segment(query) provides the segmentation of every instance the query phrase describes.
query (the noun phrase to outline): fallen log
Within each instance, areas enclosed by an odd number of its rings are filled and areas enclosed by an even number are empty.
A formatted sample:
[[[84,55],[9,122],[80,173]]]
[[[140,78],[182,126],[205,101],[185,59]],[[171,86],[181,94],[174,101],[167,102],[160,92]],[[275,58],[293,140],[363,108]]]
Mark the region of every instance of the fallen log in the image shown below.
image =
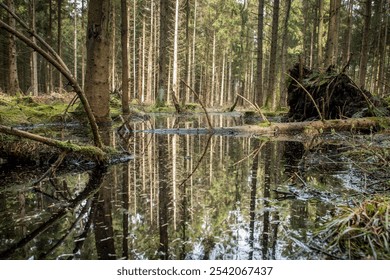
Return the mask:
[[[79,161],[88,162],[88,165],[105,164],[114,164],[120,162],[128,161],[131,157],[129,154],[117,151],[108,147],[99,148],[91,145],[81,145],[67,141],[60,141],[55,139],[49,138],[14,128],[0,125],[0,134],[2,133],[7,135],[16,136],[16,138],[6,139],[1,139],[0,144],[0,157],[12,162],[12,161],[20,163],[35,163],[35,165],[46,165],[51,163],[53,159],[57,159],[60,154],[64,152],[68,154],[67,158],[67,162],[78,162],[73,159],[83,159]]]
[[[385,117],[381,118],[375,117],[370,117],[368,118],[356,118],[336,120],[316,121],[309,121],[289,123],[273,123],[261,125],[248,125],[233,127],[229,127],[213,128],[212,130],[204,128],[191,128],[187,129],[183,128],[171,129],[164,129],[142,130],[134,131],[135,133],[140,132],[160,134],[210,134],[230,136],[269,136],[273,137],[278,136],[291,136],[299,134],[306,135],[315,135],[333,131],[341,132],[343,131],[364,132],[377,131],[384,127],[388,127],[390,124],[390,117]]]

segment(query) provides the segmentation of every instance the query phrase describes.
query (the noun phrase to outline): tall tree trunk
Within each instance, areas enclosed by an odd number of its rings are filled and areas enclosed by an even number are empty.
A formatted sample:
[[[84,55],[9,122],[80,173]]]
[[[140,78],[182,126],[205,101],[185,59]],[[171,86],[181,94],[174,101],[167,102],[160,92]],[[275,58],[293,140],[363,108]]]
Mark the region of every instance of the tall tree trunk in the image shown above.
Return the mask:
[[[348,7],[348,12],[347,16],[346,29],[344,35],[344,45],[342,57],[342,64],[343,66],[346,65],[350,58],[351,52],[351,48],[352,28],[352,18],[353,4],[353,0],[349,0]]]
[[[85,48],[85,44],[83,44],[81,50],[81,87],[84,91],[85,85]],[[85,10],[84,12],[85,6],[84,0],[81,0],[81,29],[84,30],[85,30],[85,25],[84,20]]]
[[[385,88],[386,88],[385,84],[385,80],[386,58],[386,52],[388,44],[387,45],[388,35],[388,28],[389,18],[386,13],[386,6],[382,6],[383,13],[382,11],[383,21],[382,27],[383,31],[383,35],[381,38],[381,42],[379,45],[380,49],[379,54],[378,84],[379,88],[378,91],[379,95],[383,97],[386,92]]]
[[[330,1],[329,20],[328,31],[326,48],[325,63],[325,67],[328,67],[329,65],[333,65],[336,63],[336,59],[338,44],[338,27],[339,13],[341,2],[341,0],[332,0]]]
[[[360,56],[359,77],[359,83],[360,87],[364,88],[365,87],[366,79],[367,68],[368,56],[368,46],[370,29],[371,13],[371,0],[366,0],[365,2],[364,17],[364,27],[363,31],[362,44]]]
[[[176,109],[176,110],[179,114],[180,110],[180,106],[177,97],[179,96],[178,92],[179,88],[178,83],[178,46],[179,34],[178,30],[179,20],[179,0],[176,0],[175,13],[175,17],[174,38],[174,45],[173,62],[172,83],[172,100]]]
[[[7,48],[8,53],[7,62],[8,69],[7,84],[7,93],[11,95],[16,95],[20,91],[18,74],[17,69],[17,60],[16,39],[14,34],[8,33],[7,36],[7,44],[8,50]],[[12,12],[15,12],[14,0],[7,0],[6,4]],[[15,19],[9,14],[8,20],[8,24],[13,28],[16,26]]]
[[[168,37],[169,35],[168,24],[170,12],[169,11],[169,2],[164,0],[160,0],[160,23],[159,46],[159,58],[158,60],[159,70],[158,91],[156,95],[156,106],[164,106],[166,101],[166,96],[168,76],[167,66],[168,48]]]
[[[78,32],[77,19],[78,15],[77,10],[77,0],[74,0],[74,40],[73,44],[74,52],[73,54],[74,58],[74,73],[73,75],[76,80],[77,80],[78,74],[77,76],[78,61],[77,56],[78,58],[77,43],[78,39],[77,38]]]
[[[57,7],[57,53],[61,58],[62,56],[62,0],[58,0]],[[61,92],[63,88],[62,75],[61,73],[58,73],[58,91]]]
[[[324,0],[318,0],[318,30],[317,55],[317,62],[319,69],[323,64],[323,31],[324,33],[323,25],[324,5]]]
[[[287,91],[285,74],[286,72],[287,48],[288,44],[288,23],[290,15],[291,1],[292,0],[288,0],[285,2],[286,8],[286,13],[284,22],[282,39],[281,48],[281,64],[280,85],[280,105],[283,107],[287,106]]]
[[[121,35],[122,57],[122,113],[126,115],[129,114],[129,94],[130,96],[129,89],[129,60],[128,56],[129,50],[129,34],[128,30],[129,26],[128,21],[128,5],[127,0],[121,0]]]
[[[277,95],[275,91],[276,78],[277,74],[276,68],[277,60],[278,33],[279,19],[279,8],[280,0],[273,0],[273,5],[272,30],[271,39],[270,62],[269,71],[269,75],[268,94],[267,98],[269,102],[267,102],[269,107],[273,110],[275,110],[277,105],[276,102],[276,97]]]
[[[264,14],[264,0],[259,0],[258,7],[258,14],[257,37],[257,62],[256,81],[256,85],[255,102],[257,105],[262,106],[263,104],[263,36]]]
[[[110,123],[110,111],[109,107],[110,89],[109,80],[111,45],[111,31],[112,33],[111,18],[112,4],[111,0],[90,0],[88,14],[87,39],[87,56],[85,93],[87,97],[96,120],[99,125],[104,125]]]
[[[31,84],[32,94],[35,96],[39,95],[38,94],[38,59],[36,51],[32,50],[31,57]],[[31,22],[30,27],[33,32],[35,32],[36,26],[36,1],[34,0],[30,0],[30,8]],[[36,44],[36,39],[33,35],[31,39],[33,43]]]

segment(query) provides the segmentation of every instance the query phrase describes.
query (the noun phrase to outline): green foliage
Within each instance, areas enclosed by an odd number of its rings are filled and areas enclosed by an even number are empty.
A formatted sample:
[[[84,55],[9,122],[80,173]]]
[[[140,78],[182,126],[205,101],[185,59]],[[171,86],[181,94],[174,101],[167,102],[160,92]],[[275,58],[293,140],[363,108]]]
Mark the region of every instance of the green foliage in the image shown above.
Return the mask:
[[[390,217],[390,198],[383,196],[376,196],[371,198],[358,202],[352,207],[346,206],[339,208],[339,215],[334,219],[327,223],[326,227],[321,233],[330,243],[329,249],[347,254],[349,258],[361,258],[390,259],[390,249],[389,245],[390,235],[390,225],[389,221]]]

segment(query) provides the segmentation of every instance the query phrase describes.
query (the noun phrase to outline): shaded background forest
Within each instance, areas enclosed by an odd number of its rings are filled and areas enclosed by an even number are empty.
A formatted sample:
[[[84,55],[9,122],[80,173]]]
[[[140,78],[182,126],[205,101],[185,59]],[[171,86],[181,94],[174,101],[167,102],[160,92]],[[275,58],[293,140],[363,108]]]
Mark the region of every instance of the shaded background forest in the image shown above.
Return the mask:
[[[129,91],[131,101],[152,104],[156,101],[158,91],[160,36],[166,37],[169,57],[165,62],[169,70],[166,85],[168,93],[175,92],[182,104],[195,101],[190,89],[178,81],[182,81],[198,92],[208,107],[231,106],[239,94],[260,105],[275,109],[286,106],[286,86],[288,69],[299,61],[311,68],[325,69],[332,64],[339,71],[347,65],[346,71],[359,85],[382,97],[388,97],[390,72],[389,63],[389,0],[362,1],[318,0],[257,1],[243,0],[179,0],[175,1],[139,0],[112,0],[112,49],[110,61],[110,91],[122,93],[123,55],[121,41],[123,32],[121,7],[127,6],[128,37]],[[62,57],[82,86],[84,86],[86,53],[85,46],[88,1],[76,0],[38,1],[5,0],[1,1],[15,11],[27,24],[47,41]],[[72,90],[64,78],[40,56],[0,28],[0,90],[12,95],[19,92],[34,95]],[[16,22],[8,16],[4,9],[0,7],[0,18],[14,27]],[[166,20],[167,30],[161,30],[160,16]],[[177,61],[175,57],[175,32],[177,40]],[[177,69],[177,77],[173,79],[173,69]],[[162,3],[168,5],[167,9],[160,9]],[[164,97],[171,103],[171,94]]]

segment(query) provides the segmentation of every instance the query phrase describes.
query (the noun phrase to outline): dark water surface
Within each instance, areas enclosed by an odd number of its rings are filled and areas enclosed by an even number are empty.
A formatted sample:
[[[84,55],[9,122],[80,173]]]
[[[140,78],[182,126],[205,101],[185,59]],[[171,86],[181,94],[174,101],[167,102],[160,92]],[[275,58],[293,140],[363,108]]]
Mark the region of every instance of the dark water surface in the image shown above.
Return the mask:
[[[321,244],[314,235],[334,213],[336,205],[345,204],[353,197],[363,193],[364,177],[339,153],[341,148],[337,145],[329,145],[309,154],[303,143],[295,141],[275,141],[252,137],[237,137],[202,135],[172,135],[141,132],[153,128],[181,128],[207,127],[206,120],[199,115],[178,119],[169,115],[164,115],[147,122],[135,123],[135,136],[122,140],[117,133],[112,133],[112,140],[116,147],[129,151],[135,157],[131,161],[104,169],[81,172],[75,167],[72,172],[56,173],[54,178],[46,178],[37,184],[32,185],[45,171],[29,170],[25,167],[7,169],[5,160],[0,161],[0,255],[2,259],[206,259],[324,259],[330,257],[322,253]],[[211,119],[216,127],[241,125],[243,120],[236,114],[214,114]]]

